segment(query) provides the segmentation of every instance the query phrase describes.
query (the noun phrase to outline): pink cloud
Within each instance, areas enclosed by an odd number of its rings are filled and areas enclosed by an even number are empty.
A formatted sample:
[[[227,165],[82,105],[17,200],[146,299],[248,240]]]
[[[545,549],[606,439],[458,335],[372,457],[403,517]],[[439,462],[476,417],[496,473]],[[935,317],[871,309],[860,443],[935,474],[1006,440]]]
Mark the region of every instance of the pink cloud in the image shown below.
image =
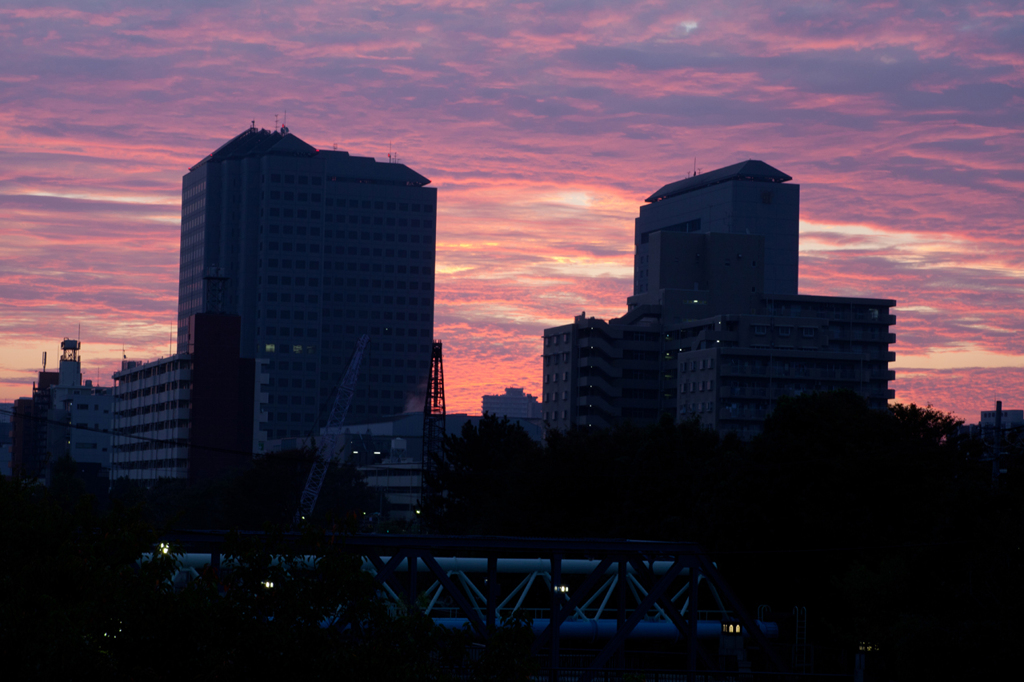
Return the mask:
[[[645,195],[698,165],[707,170],[747,158],[762,158],[801,183],[802,218],[815,226],[805,232],[800,278],[804,292],[898,298],[897,351],[924,354],[957,348],[995,353],[1019,365],[1024,325],[1024,224],[1019,214],[1024,160],[1024,17],[1015,3],[985,3],[941,11],[922,5],[829,2],[787,6],[758,3],[706,3],[689,9],[672,2],[485,3],[412,1],[397,3],[322,2],[155,8],[138,2],[111,11],[29,7],[0,9],[0,98],[7,113],[0,143],[0,400],[26,394],[34,372],[24,348],[48,349],[80,320],[91,330],[93,355],[109,375],[125,339],[138,358],[160,356],[175,315],[180,181],[186,169],[256,119],[265,128],[286,111],[291,129],[313,144],[382,158],[392,142],[406,163],[431,178],[439,193],[437,332],[447,343],[450,408],[477,411],[480,395],[515,384],[539,393],[538,338],[544,326],[567,322],[582,310],[604,317],[620,316],[631,288],[632,222]],[[921,372],[898,379],[897,397],[943,390],[938,374]],[[991,393],[1021,394],[1015,372],[985,374]],[[988,404],[981,392],[965,394],[957,410]]]

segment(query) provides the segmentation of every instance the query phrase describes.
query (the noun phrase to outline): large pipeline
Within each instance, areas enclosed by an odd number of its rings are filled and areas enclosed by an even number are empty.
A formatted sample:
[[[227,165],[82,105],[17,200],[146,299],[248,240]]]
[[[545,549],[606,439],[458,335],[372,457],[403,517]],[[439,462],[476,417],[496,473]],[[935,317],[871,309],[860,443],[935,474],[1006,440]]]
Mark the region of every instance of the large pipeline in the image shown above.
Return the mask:
[[[593,642],[610,639],[618,632],[618,622],[613,619],[563,621],[559,629],[560,637]],[[677,641],[686,638],[687,633],[681,633],[671,621],[640,621],[629,634],[629,639],[653,639]],[[697,637],[703,639],[717,639],[722,634],[722,623],[716,620],[702,620],[697,622]],[[465,618],[433,618],[436,624],[452,629],[461,629],[470,622]],[[757,624],[762,633],[771,638],[778,638],[778,624],[770,622],[766,623],[758,620]],[[531,626],[535,635],[539,635],[549,624],[551,620],[538,618],[532,620]]]
[[[498,558],[496,570],[500,573],[513,573],[526,574],[534,572],[551,573],[551,563],[550,559]],[[487,558],[467,557],[437,557],[436,561],[443,570],[483,574],[488,573]],[[600,564],[599,560],[573,559],[561,560],[561,574],[589,575]],[[211,563],[209,553],[185,553],[177,556],[181,567],[199,569]],[[655,561],[649,567],[655,575],[663,575],[674,563],[670,561]],[[318,557],[314,555],[295,557],[294,564],[308,567],[313,566]],[[362,570],[375,573],[374,565],[367,559],[363,559]],[[406,572],[408,568],[408,559],[404,559],[395,568],[395,572]],[[425,562],[421,558],[417,562],[417,571],[430,571]],[[617,571],[617,564],[613,562],[603,575],[614,575]],[[636,573],[635,567],[630,563],[627,567],[627,572],[632,575]],[[223,559],[220,566],[227,567],[234,563]],[[683,568],[679,575],[689,576],[689,568]],[[381,556],[381,562],[388,563],[390,556]],[[274,560],[275,566],[280,560]]]

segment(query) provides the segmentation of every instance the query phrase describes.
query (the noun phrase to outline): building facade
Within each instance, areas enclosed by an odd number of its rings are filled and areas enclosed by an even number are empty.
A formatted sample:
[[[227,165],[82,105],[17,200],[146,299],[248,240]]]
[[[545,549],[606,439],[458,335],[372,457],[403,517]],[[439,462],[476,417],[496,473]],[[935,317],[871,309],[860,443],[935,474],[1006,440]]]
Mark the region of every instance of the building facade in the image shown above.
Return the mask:
[[[209,480],[243,467],[262,451],[267,435],[259,429],[267,408],[269,378],[266,360],[239,357],[240,319],[232,315],[201,313],[189,317],[185,352],[150,362],[123,361],[121,371],[115,373],[111,479],[125,478],[150,482],[162,478],[179,478],[194,482]]]
[[[268,407],[262,427],[270,439],[309,436],[326,423],[336,388],[360,334],[372,336],[352,406],[353,416],[364,419],[403,413],[409,404],[421,405],[429,366],[433,328],[434,256],[436,236],[436,191],[426,178],[403,165],[314,148],[284,128],[272,132],[252,126],[192,167],[183,179],[178,334],[179,352],[184,352],[190,315],[215,308],[241,317],[240,352],[243,357],[264,359],[269,372]]]
[[[53,458],[50,450],[51,440],[48,424],[51,410],[50,387],[57,384],[59,380],[59,373],[45,370],[38,373],[38,380],[33,385],[30,397],[23,397],[15,400],[11,420],[11,460],[12,476],[16,478],[46,480],[49,465]]]
[[[82,381],[80,352],[82,344],[76,339],[65,339],[61,344],[61,354],[57,384],[50,387],[51,410],[49,420],[51,453],[55,456],[66,454],[79,463],[97,464],[105,475],[109,470],[111,459],[112,437],[111,433],[113,396],[111,387],[93,386],[91,380]]]
[[[503,394],[482,396],[482,412],[504,417],[524,419],[540,419],[542,415],[541,405],[536,397],[530,394],[526,394],[524,388],[512,387],[507,387]]]
[[[888,345],[895,342],[893,300],[799,295],[797,291],[799,187],[783,184],[792,178],[759,161],[750,161],[668,185],[649,197],[636,224],[637,255],[634,288],[623,317],[607,321],[581,315],[571,324],[544,330],[544,418],[553,428],[609,427],[621,422],[654,423],[664,415],[676,419],[697,419],[707,427],[748,437],[755,435],[779,398],[808,392],[850,389],[863,396],[872,407],[882,409],[894,395],[887,383],[896,377],[887,364],[895,359]]]
[[[110,466],[111,448],[112,388],[94,386],[91,380],[82,381],[80,350],[82,345],[75,339],[64,339],[60,345],[61,355],[57,372],[42,370],[30,398],[22,398],[15,402],[12,418],[11,472],[20,477],[36,478],[48,485],[52,466],[60,457],[68,456],[80,465],[89,465],[100,475],[105,476]]]

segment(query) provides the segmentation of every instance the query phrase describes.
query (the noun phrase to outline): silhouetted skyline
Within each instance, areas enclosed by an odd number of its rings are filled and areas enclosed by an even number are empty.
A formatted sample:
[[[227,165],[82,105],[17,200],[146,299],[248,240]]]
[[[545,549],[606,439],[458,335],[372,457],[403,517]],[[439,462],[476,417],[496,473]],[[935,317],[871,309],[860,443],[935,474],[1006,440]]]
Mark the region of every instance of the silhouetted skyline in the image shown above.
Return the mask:
[[[756,157],[785,170],[805,189],[801,221],[800,290],[811,295],[888,296],[899,301],[894,389],[900,401],[928,402],[972,420],[995,399],[1024,393],[1021,185],[1024,16],[1013,2],[951,8],[832,6],[782,8],[765,2],[689,7],[667,2],[592,5],[582,2],[551,8],[498,3],[477,7],[372,4],[153,8],[137,3],[99,12],[54,8],[5,8],[2,81],[7,118],[1,133],[0,400],[27,395],[44,349],[51,353],[82,324],[83,375],[108,385],[125,347],[129,356],[152,360],[166,349],[177,303],[181,176],[189,166],[250,123],[273,130],[276,116],[312,145],[387,161],[389,151],[431,180],[439,195],[435,336],[445,339],[450,409],[474,411],[481,396],[514,384],[540,395],[540,331],[582,311],[602,317],[617,316],[631,287],[633,219],[644,196],[693,172]]]

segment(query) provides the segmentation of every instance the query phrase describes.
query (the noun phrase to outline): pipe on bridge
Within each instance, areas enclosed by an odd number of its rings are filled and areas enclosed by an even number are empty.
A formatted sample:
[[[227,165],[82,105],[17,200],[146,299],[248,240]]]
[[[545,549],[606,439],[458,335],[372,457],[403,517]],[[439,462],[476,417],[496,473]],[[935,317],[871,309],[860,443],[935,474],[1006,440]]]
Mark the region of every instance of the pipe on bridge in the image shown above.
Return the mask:
[[[551,563],[550,559],[501,558],[497,559],[497,572],[502,573],[551,573]],[[466,573],[488,573],[487,558],[469,557],[436,557],[437,564],[446,572],[459,571]],[[600,561],[583,559],[564,559],[560,562],[562,574],[588,575],[599,565]],[[209,553],[186,553],[179,555],[178,560],[181,567],[199,569],[211,562]],[[663,575],[673,565],[673,561],[655,561],[649,566],[654,575]],[[312,555],[296,557],[292,562],[311,567],[319,557]],[[395,572],[408,572],[408,559],[404,559],[395,567]],[[362,571],[375,572],[374,565],[365,557],[362,564]],[[615,575],[618,571],[617,562],[612,562],[603,575]],[[422,559],[417,559],[417,571],[429,571],[428,567]],[[630,563],[625,568],[630,575],[637,573],[635,567]],[[678,575],[685,576],[689,575],[689,568],[683,568]],[[390,560],[390,556],[380,556],[381,560],[386,563]],[[230,562],[224,560],[221,566],[231,566]],[[273,563],[278,563],[279,559],[275,559]]]
[[[582,620],[564,620],[559,629],[560,638],[576,639],[593,642],[611,639],[618,631],[618,624],[616,619]],[[686,633],[680,633],[671,621],[642,621],[636,625],[629,635],[630,639],[651,639],[676,641],[687,636]],[[697,637],[704,639],[716,639],[722,635],[722,625],[720,621],[708,620],[697,622]],[[461,629],[470,623],[467,618],[433,618],[435,624],[451,629]],[[762,633],[771,638],[778,638],[778,624],[771,622],[766,623],[758,620],[757,624]],[[539,636],[548,625],[549,619],[533,619],[531,626],[535,636]]]

